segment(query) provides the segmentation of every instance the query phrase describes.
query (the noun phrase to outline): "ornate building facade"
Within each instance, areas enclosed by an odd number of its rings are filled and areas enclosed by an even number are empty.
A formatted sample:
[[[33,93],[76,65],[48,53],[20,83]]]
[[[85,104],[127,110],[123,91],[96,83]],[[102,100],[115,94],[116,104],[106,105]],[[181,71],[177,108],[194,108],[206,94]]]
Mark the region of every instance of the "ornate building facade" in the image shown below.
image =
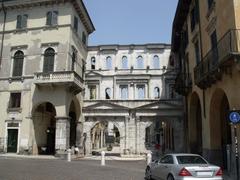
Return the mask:
[[[0,35],[1,39],[0,76],[0,152],[8,152],[30,154],[61,154],[70,146],[81,146],[82,128],[83,119],[82,114],[84,81],[83,80],[85,66],[84,66],[87,55],[87,43],[88,35],[94,31],[94,27],[83,3],[81,0],[66,1],[41,0],[31,1],[27,0],[3,1],[0,8]]]
[[[164,151],[183,151],[184,130],[182,121],[183,117],[182,108],[182,99],[173,90],[174,80],[176,76],[175,72],[174,63],[169,61],[170,50],[170,46],[165,44],[148,44],[144,45],[104,45],[89,47],[88,54],[85,77],[85,96],[83,109],[84,119],[84,133],[86,136],[86,153],[90,153],[109,146],[113,146],[113,152],[120,154],[141,154],[157,145]]]

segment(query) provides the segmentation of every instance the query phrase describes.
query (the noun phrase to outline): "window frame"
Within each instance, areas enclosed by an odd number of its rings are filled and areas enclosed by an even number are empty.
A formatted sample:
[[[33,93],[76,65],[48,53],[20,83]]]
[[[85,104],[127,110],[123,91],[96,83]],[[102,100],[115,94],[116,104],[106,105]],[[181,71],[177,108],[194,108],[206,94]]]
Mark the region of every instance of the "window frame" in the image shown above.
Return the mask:
[[[112,70],[112,57],[111,56],[107,56],[105,60],[105,66],[107,70]]]
[[[44,50],[43,59],[43,67],[42,72],[45,73],[53,73],[55,70],[55,64],[56,52],[54,48],[53,47],[49,47]],[[48,59],[46,58],[49,58],[52,57],[51,61]],[[50,69],[49,65],[50,66],[52,66],[52,68]],[[49,62],[50,62],[52,61],[52,62],[50,65]],[[48,53],[49,52],[46,51],[53,51]],[[47,65],[47,69],[45,69],[46,67]],[[47,63],[49,64],[46,64]]]
[[[160,69],[160,59],[158,55],[154,55],[152,61],[153,59],[153,69]],[[156,58],[157,58],[157,59],[156,60]]]
[[[93,56],[91,58],[91,70],[95,70],[96,68],[96,58],[97,57]]]
[[[9,110],[14,109],[20,109],[22,104],[21,102],[22,100],[22,93],[20,92],[10,92],[9,102],[8,105],[8,109],[11,109]],[[14,96],[18,98],[14,99],[12,99],[15,97]],[[13,101],[14,100],[14,103]]]
[[[136,62],[137,66],[137,69],[144,69],[144,59],[142,55],[139,55],[137,58],[137,64]],[[140,60],[141,60],[141,61],[140,62]]]
[[[122,61],[121,65],[122,63],[122,69],[128,69],[128,60],[127,56],[123,56],[122,59],[121,63]]]
[[[123,100],[128,100],[129,98],[129,89],[128,85],[121,85],[119,86],[120,94],[120,99]],[[123,92],[124,89],[126,89],[126,97],[122,96],[124,95]]]
[[[138,100],[142,100],[146,98],[146,90],[145,85],[141,84],[140,84],[136,86],[137,92],[137,98]],[[143,89],[143,96],[139,96],[141,95],[139,91],[141,90],[139,89]]]
[[[23,75],[24,59],[25,56],[23,51],[19,50],[18,50],[14,53],[13,60],[12,73],[12,77],[21,77]],[[19,52],[19,56],[18,54]]]
[[[23,29],[27,28],[28,16],[28,14],[19,14],[18,16],[17,14],[16,28],[17,29]]]
[[[46,25],[49,26],[57,26],[58,24],[58,20],[59,12],[55,10],[53,11],[48,11],[46,15]]]

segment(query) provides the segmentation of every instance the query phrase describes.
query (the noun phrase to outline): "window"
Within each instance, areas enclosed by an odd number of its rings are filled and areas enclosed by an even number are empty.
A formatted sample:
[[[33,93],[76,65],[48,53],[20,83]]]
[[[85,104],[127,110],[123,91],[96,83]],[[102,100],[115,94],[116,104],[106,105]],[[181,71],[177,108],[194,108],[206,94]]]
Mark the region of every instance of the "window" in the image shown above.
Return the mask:
[[[175,99],[177,97],[176,93],[174,89],[174,85],[172,84],[170,84],[169,87],[169,98],[171,99]]]
[[[153,57],[153,65],[154,69],[159,69],[160,67],[159,57],[156,55]]]
[[[163,157],[160,162],[164,164],[173,164],[174,163],[173,158],[171,155],[167,155]]]
[[[160,98],[160,91],[159,87],[155,87],[154,90],[154,98],[156,99]]]
[[[139,69],[143,69],[144,67],[143,57],[142,56],[138,56],[137,59],[137,68]]]
[[[82,41],[85,46],[87,42],[87,38],[85,32],[82,32]]]
[[[78,29],[78,19],[75,15],[74,17],[74,29],[77,33]]]
[[[112,69],[112,59],[109,55],[106,59],[106,69],[108,69],[108,70]]]
[[[18,76],[22,76],[23,67],[24,53],[21,51],[17,51],[14,55],[13,70],[13,74],[11,74],[15,77]]]
[[[139,99],[144,99],[145,97],[145,86],[143,85],[138,85],[137,88],[137,94],[138,92],[137,97]]]
[[[27,27],[27,23],[28,15],[26,14],[22,15],[18,15],[17,18],[17,23],[16,28],[18,29],[22,29]]]
[[[93,57],[91,59],[91,69],[94,70],[95,70],[96,66],[96,59],[97,58]]]
[[[207,0],[208,2],[208,9],[212,9],[211,8],[213,4],[214,0]]]
[[[128,69],[128,60],[126,56],[123,56],[122,59],[122,69]]]
[[[194,45],[195,49],[195,58],[196,64],[199,64],[200,62],[200,56],[199,47],[199,43],[197,40]]]
[[[46,48],[44,55],[44,59],[43,72],[46,73],[53,72],[54,70],[54,63],[55,53],[54,49],[50,48],[48,48],[47,50]]]
[[[76,56],[76,52],[73,51],[72,56],[72,62],[71,67],[71,71],[74,71],[75,69]]]
[[[111,99],[111,89],[109,88],[108,87],[105,91],[105,99]]]
[[[96,86],[91,86],[89,87],[90,95],[90,99],[96,99]]]
[[[47,16],[46,25],[51,26],[59,24],[58,23],[58,11],[49,11],[48,13],[47,11]]]
[[[120,95],[121,99],[126,100],[128,99],[128,86],[126,85],[121,85],[120,88]]]
[[[21,93],[11,93],[10,95],[9,108],[20,108],[21,106]]]
[[[195,0],[195,6],[191,11],[191,30],[192,32],[195,28],[195,26],[199,21],[199,11],[198,0]]]

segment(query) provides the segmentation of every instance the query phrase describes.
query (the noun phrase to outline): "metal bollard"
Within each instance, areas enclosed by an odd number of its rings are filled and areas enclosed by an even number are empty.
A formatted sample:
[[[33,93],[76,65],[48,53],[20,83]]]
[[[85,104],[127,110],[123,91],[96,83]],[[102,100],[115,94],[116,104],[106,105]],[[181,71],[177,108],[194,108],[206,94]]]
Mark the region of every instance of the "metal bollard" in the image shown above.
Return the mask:
[[[67,152],[67,161],[70,162],[71,162],[71,149],[68,149]]]
[[[147,165],[149,165],[152,161],[152,155],[150,151],[147,155]]]
[[[101,166],[105,166],[105,152],[103,150],[101,153]]]

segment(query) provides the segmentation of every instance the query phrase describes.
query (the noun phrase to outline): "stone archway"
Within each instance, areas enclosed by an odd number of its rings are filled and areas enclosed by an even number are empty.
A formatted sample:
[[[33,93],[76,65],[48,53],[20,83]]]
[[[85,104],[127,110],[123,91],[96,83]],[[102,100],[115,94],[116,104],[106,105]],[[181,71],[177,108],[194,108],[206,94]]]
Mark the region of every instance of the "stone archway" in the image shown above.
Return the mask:
[[[202,113],[200,101],[198,94],[195,92],[194,92],[191,97],[190,105],[190,109],[189,128],[189,145],[190,151],[191,153],[200,154],[202,155],[203,151],[202,142]]]
[[[228,122],[227,117],[229,110],[229,102],[227,97],[224,91],[220,89],[218,89],[213,93],[212,98],[210,104],[210,115],[209,113],[210,121],[210,153],[211,151],[210,161],[224,168],[225,170],[227,167],[227,154],[226,149],[227,145],[228,145],[232,144],[231,135],[231,128]]]
[[[52,104],[48,102],[45,102],[38,105],[34,108],[32,113],[33,127],[33,148],[32,152],[34,155],[38,155],[45,154],[51,155],[55,154],[55,140],[56,120],[55,118],[56,114],[56,110],[53,104]]]

